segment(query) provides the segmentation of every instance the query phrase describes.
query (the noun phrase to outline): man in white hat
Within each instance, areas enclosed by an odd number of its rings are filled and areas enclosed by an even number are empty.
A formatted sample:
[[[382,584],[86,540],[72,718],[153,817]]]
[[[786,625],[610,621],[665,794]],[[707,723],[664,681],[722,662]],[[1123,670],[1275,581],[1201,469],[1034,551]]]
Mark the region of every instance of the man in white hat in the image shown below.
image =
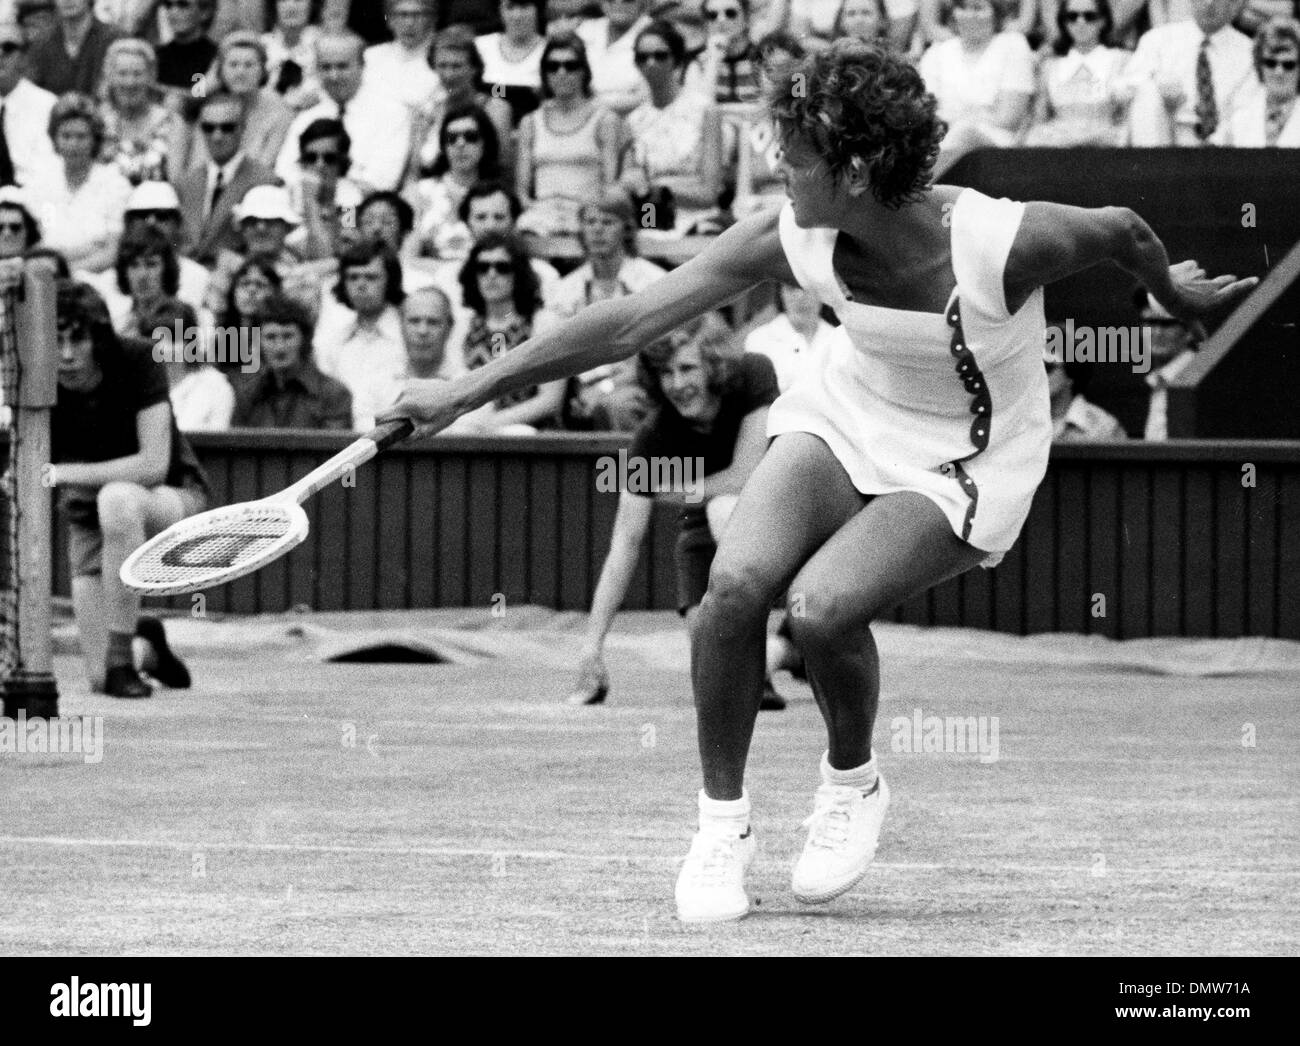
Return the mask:
[[[279,185],[261,185],[250,188],[233,212],[233,218],[241,239],[242,250],[223,249],[218,256],[208,287],[206,305],[216,315],[223,313],[234,273],[248,258],[257,258],[269,262],[281,276],[285,292],[307,304],[316,316],[319,311],[322,268],[336,269],[337,263],[329,258],[324,266],[304,262],[285,242],[302,221],[292,205],[288,190]]]

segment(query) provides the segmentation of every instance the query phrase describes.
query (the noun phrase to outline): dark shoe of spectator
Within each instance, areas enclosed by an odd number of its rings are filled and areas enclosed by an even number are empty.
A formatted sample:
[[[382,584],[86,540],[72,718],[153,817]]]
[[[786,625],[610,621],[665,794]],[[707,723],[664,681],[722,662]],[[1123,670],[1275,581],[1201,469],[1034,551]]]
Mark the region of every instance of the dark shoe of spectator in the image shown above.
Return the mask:
[[[171,650],[168,644],[162,622],[157,618],[145,616],[138,619],[136,635],[149,643],[152,649],[152,660],[146,658],[145,670],[166,687],[177,689],[185,689],[191,687],[191,676],[185,665]]]
[[[152,693],[152,689],[139,675],[133,666],[119,665],[108,669],[103,692],[111,696],[121,698],[148,698]]]
[[[770,678],[764,681],[764,688],[760,704],[760,711],[779,711],[786,709],[786,700],[776,692]]]

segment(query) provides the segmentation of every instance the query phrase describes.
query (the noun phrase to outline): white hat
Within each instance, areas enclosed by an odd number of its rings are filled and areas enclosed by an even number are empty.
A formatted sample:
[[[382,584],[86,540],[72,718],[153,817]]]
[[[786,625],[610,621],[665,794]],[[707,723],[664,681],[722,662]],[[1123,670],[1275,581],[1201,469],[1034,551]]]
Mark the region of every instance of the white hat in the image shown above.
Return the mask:
[[[0,205],[20,206],[26,210],[29,206],[26,195],[22,189],[15,185],[0,186]]]
[[[236,224],[251,218],[270,220],[281,220],[293,226],[299,225],[301,220],[292,206],[288,192],[284,187],[272,185],[260,185],[250,189],[239,204],[233,208],[233,216]]]
[[[136,211],[180,210],[180,203],[177,193],[170,183],[163,181],[145,181],[133,189],[128,198],[125,210],[129,212]]]

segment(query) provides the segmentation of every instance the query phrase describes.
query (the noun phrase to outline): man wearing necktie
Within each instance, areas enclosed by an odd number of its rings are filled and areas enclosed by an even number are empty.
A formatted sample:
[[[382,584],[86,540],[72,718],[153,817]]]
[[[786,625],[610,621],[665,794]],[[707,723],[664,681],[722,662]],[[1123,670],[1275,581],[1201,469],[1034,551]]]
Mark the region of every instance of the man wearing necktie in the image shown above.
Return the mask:
[[[1131,144],[1139,146],[1188,145],[1223,145],[1224,132],[1237,108],[1247,102],[1257,87],[1253,66],[1251,39],[1231,26],[1246,0],[1191,0],[1193,19],[1155,27],[1142,36],[1129,68],[1135,90],[1130,118]]]

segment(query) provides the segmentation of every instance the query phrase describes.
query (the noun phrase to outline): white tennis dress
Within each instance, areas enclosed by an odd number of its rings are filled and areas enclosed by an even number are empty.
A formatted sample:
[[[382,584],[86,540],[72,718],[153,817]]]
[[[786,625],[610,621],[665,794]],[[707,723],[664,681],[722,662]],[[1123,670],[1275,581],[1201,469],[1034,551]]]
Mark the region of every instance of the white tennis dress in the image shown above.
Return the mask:
[[[1029,512],[1034,492],[1045,474],[1052,434],[1044,358],[1045,328],[1042,288],[1036,290],[1014,316],[1007,313],[1003,287],[1004,268],[1025,209],[1023,204],[964,189],[951,211],[952,260],[956,286],[944,314],[892,309],[853,302],[831,264],[838,230],[797,227],[789,203],[780,214],[778,233],[791,268],[800,285],[834,309],[847,336],[837,339],[822,370],[808,373],[774,403],[769,412],[768,436],[807,431],[825,441],[860,492],[871,495],[911,490],[932,499],[947,516],[956,536],[991,555],[981,565],[994,566],[1013,544]]]

